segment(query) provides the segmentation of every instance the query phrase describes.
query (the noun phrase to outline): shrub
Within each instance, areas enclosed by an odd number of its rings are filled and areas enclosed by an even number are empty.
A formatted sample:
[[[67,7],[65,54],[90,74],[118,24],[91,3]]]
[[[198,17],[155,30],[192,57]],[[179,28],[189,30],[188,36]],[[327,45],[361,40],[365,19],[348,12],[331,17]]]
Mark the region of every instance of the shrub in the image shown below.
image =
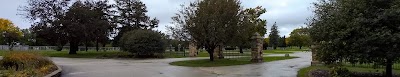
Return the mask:
[[[351,74],[349,70],[347,68],[336,66],[337,67],[332,67],[330,71],[330,73],[332,77],[350,77],[350,73]]]
[[[53,62],[45,57],[42,56],[36,53],[24,52],[10,52],[4,55],[2,60],[0,60],[0,66],[2,71],[0,71],[1,72],[0,76],[14,76],[18,77],[37,76],[42,76],[47,74],[51,72],[52,71],[57,69]]]
[[[135,54],[136,57],[157,57],[157,55],[156,54],[165,52],[165,49],[164,42],[160,33],[154,31],[148,30],[135,30],[133,31],[132,31],[125,33],[121,39],[120,44],[122,50],[130,52],[134,54]]]

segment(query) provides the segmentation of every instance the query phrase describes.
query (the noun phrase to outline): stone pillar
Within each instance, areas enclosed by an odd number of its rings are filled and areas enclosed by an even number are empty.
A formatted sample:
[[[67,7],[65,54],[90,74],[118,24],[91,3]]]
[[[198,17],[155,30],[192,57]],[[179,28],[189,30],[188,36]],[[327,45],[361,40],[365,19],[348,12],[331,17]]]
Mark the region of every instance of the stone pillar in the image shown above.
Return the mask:
[[[197,56],[197,46],[193,41],[189,43],[189,55],[190,57],[194,57]]]
[[[223,53],[223,49],[222,51],[223,46],[221,45],[217,46],[214,50],[214,54],[213,52],[214,58],[215,59],[223,59],[224,58]]]
[[[312,59],[311,65],[313,66],[320,65],[321,65],[320,61],[318,61],[317,56],[317,52],[316,48],[320,45],[313,44],[315,45],[311,45]]]
[[[251,62],[259,63],[263,62],[263,54],[262,49],[263,51],[262,47],[263,49],[263,39],[260,35],[259,33],[255,33],[251,38],[252,39],[251,58],[252,56]]]

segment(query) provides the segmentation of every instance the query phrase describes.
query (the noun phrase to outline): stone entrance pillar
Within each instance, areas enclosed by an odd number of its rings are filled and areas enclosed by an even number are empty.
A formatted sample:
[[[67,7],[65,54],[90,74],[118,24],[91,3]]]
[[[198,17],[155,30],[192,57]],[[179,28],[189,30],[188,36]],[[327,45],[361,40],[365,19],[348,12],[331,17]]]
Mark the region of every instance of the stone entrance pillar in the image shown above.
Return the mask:
[[[221,44],[215,48],[214,51],[213,56],[214,54],[214,59],[223,59],[224,58],[223,51],[223,45]]]
[[[253,43],[252,42],[251,55],[252,58],[251,61],[252,62],[258,63],[263,62],[263,54],[262,50],[263,46],[263,41],[262,41],[263,39],[260,35],[260,34],[256,32],[251,38]]]
[[[189,43],[189,55],[190,57],[194,57],[197,56],[197,46],[193,41]]]
[[[312,59],[311,65],[313,66],[320,65],[322,64],[318,61],[317,56],[317,52],[316,48],[320,45],[313,44],[315,45],[311,45]]]

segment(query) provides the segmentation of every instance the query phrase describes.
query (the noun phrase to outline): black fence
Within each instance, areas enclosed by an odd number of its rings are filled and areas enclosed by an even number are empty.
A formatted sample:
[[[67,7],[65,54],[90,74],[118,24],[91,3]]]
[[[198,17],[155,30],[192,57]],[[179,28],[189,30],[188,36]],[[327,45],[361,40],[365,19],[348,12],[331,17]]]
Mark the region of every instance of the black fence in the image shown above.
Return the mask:
[[[370,63],[366,63],[362,64],[358,63],[353,64],[349,62],[344,62],[345,67],[346,66],[353,67],[368,68],[380,69],[384,69],[387,68],[383,65],[376,64]],[[396,62],[398,63],[393,64],[392,69],[399,70],[400,70],[400,62]]]

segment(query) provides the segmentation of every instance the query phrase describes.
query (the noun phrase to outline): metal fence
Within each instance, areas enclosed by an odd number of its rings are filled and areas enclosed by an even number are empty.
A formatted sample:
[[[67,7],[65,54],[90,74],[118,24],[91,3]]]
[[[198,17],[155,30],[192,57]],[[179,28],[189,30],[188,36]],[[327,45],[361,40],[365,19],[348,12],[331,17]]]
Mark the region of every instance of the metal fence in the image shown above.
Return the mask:
[[[344,62],[345,67],[346,66],[353,67],[368,68],[381,69],[385,69],[385,66],[383,65],[381,65],[370,63],[358,64],[360,63],[352,64],[349,62]],[[400,62],[396,62],[398,63],[394,63],[392,67],[392,69],[399,70],[400,70]]]
[[[235,49],[237,50],[223,50],[223,54],[224,58],[229,59],[234,59],[244,57],[249,57],[251,56],[251,52],[250,49],[243,50],[243,53],[240,53],[239,50]],[[170,48],[169,49],[168,48],[164,54],[167,55],[172,56],[170,55],[175,56],[189,57],[189,50],[188,48],[182,49],[178,49],[178,50]],[[198,51],[197,49],[197,55],[203,57],[208,57],[209,55],[207,51],[203,49],[199,49]]]
[[[48,51],[55,50],[59,47],[55,46],[35,46],[21,45],[17,45],[15,46],[11,49],[16,50],[20,50],[25,51],[29,50],[38,51]],[[118,47],[99,47],[99,50],[102,51],[120,51],[120,48]],[[0,45],[0,50],[9,50],[10,47],[7,45]],[[85,51],[86,49],[86,47],[82,46],[80,46],[78,47],[79,51]],[[63,50],[68,50],[71,48],[68,46],[63,46]],[[87,47],[88,50],[96,50],[96,47]]]

